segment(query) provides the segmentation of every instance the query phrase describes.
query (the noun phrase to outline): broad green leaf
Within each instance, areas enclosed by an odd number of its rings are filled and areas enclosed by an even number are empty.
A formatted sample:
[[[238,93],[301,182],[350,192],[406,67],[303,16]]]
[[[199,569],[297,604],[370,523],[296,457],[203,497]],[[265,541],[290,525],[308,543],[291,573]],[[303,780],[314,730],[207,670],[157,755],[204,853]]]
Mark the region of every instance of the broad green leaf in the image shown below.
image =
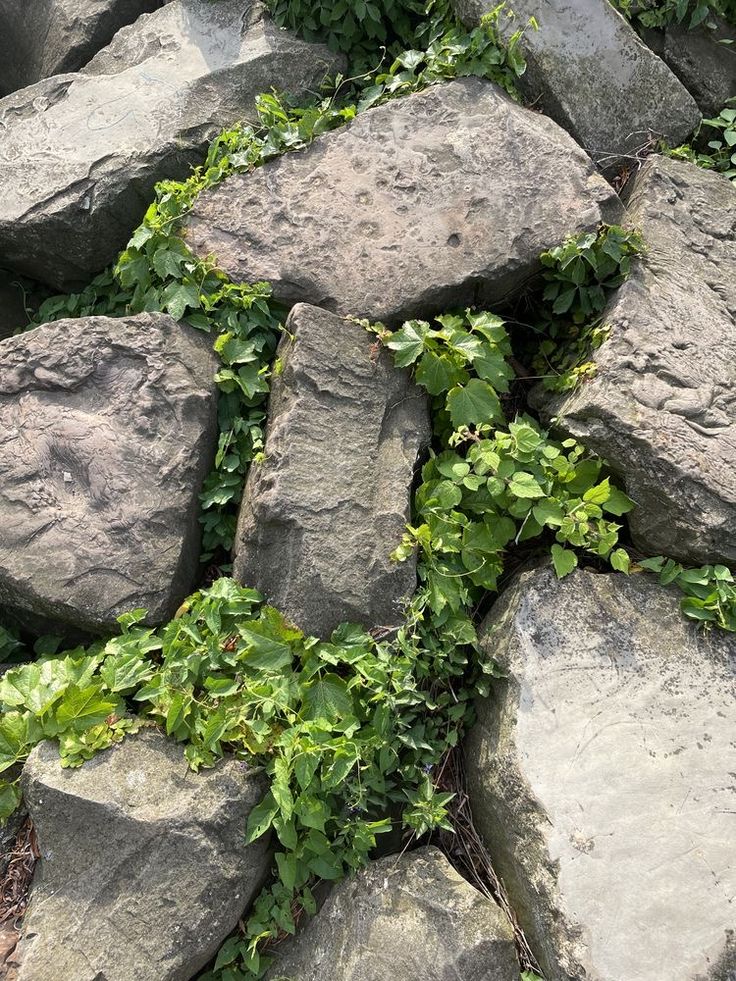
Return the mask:
[[[79,732],[101,723],[118,708],[119,704],[117,700],[104,695],[100,684],[93,684],[81,690],[73,686],[65,694],[63,702],[59,705],[55,713],[56,721],[60,727]]]
[[[447,406],[453,426],[457,427],[502,421],[503,415],[499,399],[493,388],[486,382],[478,378],[472,378],[463,386],[455,386],[449,393],[447,397]]]
[[[523,471],[516,471],[511,479],[508,489],[516,498],[529,499],[540,498],[545,497],[545,492],[531,473]]]
[[[578,564],[577,555],[572,551],[554,543],[551,548],[552,559],[555,571],[558,579],[562,579],[574,570]]]
[[[394,361],[397,367],[405,367],[415,362],[419,357],[424,349],[425,339],[430,330],[429,324],[423,321],[416,320],[405,323],[401,329],[393,333],[386,346],[394,352]]]
[[[344,680],[331,672],[314,681],[303,693],[303,717],[307,719],[323,719],[329,722],[333,722],[352,714],[352,700]]]

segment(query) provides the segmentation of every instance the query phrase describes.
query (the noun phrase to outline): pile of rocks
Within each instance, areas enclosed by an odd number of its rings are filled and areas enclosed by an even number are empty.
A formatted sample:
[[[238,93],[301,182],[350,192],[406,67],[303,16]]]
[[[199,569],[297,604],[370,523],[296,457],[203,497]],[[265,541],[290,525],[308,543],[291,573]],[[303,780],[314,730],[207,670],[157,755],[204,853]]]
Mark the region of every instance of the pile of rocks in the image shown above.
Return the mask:
[[[246,479],[234,553],[234,571],[307,631],[324,636],[345,619],[384,629],[398,625],[416,570],[388,561],[410,515],[412,484],[430,441],[428,402],[353,318],[397,323],[459,306],[504,304],[539,273],[539,254],[568,235],[627,220],[642,229],[647,251],[605,312],[611,338],[596,352],[596,378],[566,397],[532,396],[544,417],[610,461],[638,505],[630,524],[635,544],[695,564],[736,559],[736,189],[725,177],[655,155],[639,168],[640,149],[662,137],[679,143],[736,88],[735,53],[712,32],[638,34],[605,0],[518,0],[504,32],[538,19],[523,35],[525,109],[491,83],[474,77],[448,82],[370,110],[345,127],[201,195],[186,222],[185,239],[197,257],[212,255],[235,281],[267,281],[290,310],[271,397],[265,451]],[[14,337],[32,304],[21,276],[63,290],[83,284],[114,259],[140,221],[159,178],[183,178],[219,129],[253,117],[253,96],[274,87],[300,98],[345,66],[342,58],[276,28],[258,0],[44,0],[20,17],[17,0],[0,2],[0,342],[0,608],[26,628],[106,633],[124,609],[146,607],[151,625],[166,622],[195,583],[199,556],[198,497],[216,451],[216,360],[206,337],[162,314],[60,321]],[[473,812],[516,915],[547,981],[722,981],[736,976],[734,807],[735,643],[685,624],[668,589],[635,579],[577,572],[561,583],[544,567],[513,581],[486,619],[483,641],[508,674],[479,709],[466,751]],[[231,760],[195,776],[164,735],[145,730],[75,771],[62,771],[49,743],[34,750],[23,775],[25,802],[37,828],[40,856],[22,938],[7,969],[21,981],[184,981],[199,972],[246,911],[269,871],[270,844],[242,845],[246,817],[265,792],[260,776]],[[519,980],[514,931],[501,909],[463,880],[438,851],[428,848],[382,859],[332,891],[312,923],[281,947],[276,977],[305,981]],[[605,178],[627,163],[634,170],[626,206]],[[458,14],[472,26],[490,6],[487,0],[454,0]]]

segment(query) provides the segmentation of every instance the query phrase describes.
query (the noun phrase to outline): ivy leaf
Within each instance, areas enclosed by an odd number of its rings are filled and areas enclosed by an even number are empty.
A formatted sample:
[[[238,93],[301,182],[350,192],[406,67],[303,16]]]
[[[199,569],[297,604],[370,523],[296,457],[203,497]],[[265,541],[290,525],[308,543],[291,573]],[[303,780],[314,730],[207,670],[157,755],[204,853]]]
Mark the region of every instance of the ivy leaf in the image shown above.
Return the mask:
[[[551,550],[552,558],[555,571],[558,579],[562,579],[574,570],[578,563],[577,555],[572,551],[557,544],[553,544]]]
[[[292,649],[286,644],[279,642],[239,625],[238,632],[248,646],[242,660],[245,666],[253,670],[275,673],[282,671],[285,667],[290,667],[293,659]]]
[[[611,553],[610,558],[610,563],[613,569],[625,573],[629,573],[630,564],[630,560],[626,551],[622,548],[618,548]]]
[[[450,390],[454,386],[468,380],[468,374],[453,363],[447,355],[439,355],[427,350],[422,356],[416,371],[415,378],[418,384],[425,388],[430,395],[438,395]]]
[[[274,819],[279,812],[279,807],[274,798],[270,790],[263,799],[250,813],[248,818],[246,834],[246,844],[249,844],[261,837],[269,830],[273,823]]]
[[[516,498],[528,499],[541,498],[545,497],[545,492],[533,475],[524,471],[518,471],[514,473],[509,484],[509,490]]]
[[[455,386],[449,393],[447,397],[447,407],[454,427],[475,425],[491,423],[495,421],[502,421],[503,415],[499,399],[491,385],[479,378],[472,378],[463,386]]]
[[[58,707],[56,713],[56,721],[61,728],[69,728],[76,732],[80,732],[90,727],[103,722],[118,706],[118,701],[102,696],[101,684],[94,684],[81,689],[72,686],[68,689],[62,702]]]
[[[304,692],[303,701],[303,714],[306,719],[321,719],[332,722],[350,715],[352,711],[352,700],[348,692],[346,684],[339,676],[330,673],[317,680]]]
[[[605,511],[617,516],[620,516],[630,511],[636,506],[634,501],[630,498],[622,491],[615,487],[611,487],[609,496],[601,505]]]
[[[394,352],[394,360],[397,367],[405,367],[415,362],[424,351],[425,339],[430,330],[430,325],[423,321],[416,320],[405,323],[401,329],[393,333],[391,338],[385,345]]]
[[[187,308],[196,309],[200,307],[200,300],[199,291],[196,286],[174,281],[164,288],[162,295],[162,308],[178,321],[182,319]]]

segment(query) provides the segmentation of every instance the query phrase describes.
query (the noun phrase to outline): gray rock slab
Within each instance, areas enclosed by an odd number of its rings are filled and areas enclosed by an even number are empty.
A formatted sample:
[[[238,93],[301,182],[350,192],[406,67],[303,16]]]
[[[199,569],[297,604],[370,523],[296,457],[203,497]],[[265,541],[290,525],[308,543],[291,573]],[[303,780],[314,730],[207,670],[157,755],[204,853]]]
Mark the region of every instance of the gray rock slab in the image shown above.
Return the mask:
[[[35,872],[21,940],[14,955],[21,981],[187,981],[210,960],[257,894],[271,866],[267,840],[245,846],[244,831],[249,813],[266,792],[261,778],[239,761],[227,760],[195,774],[188,769],[181,747],[157,731],[146,730],[73,770],[60,768],[57,747],[47,742],[34,749],[25,766],[22,781],[25,798],[36,829],[41,857]]]
[[[734,802],[736,791],[736,642],[733,635],[701,631],[679,613],[679,596],[648,579],[577,571],[560,582],[549,568],[523,575],[496,603],[482,629],[482,644],[508,674],[478,706],[478,721],[465,746],[473,816],[547,981],[727,981],[736,971],[734,896],[736,892],[736,848]]]
[[[175,0],[118,32],[111,44],[94,58],[82,74],[56,75],[0,101],[0,263],[60,289],[78,286],[116,258],[151,201],[156,180],[186,177],[192,164],[201,163],[207,143],[221,130],[239,120],[255,119],[254,96],[273,87],[297,95],[317,89],[327,71],[336,71],[341,62],[324,47],[306,43],[275,27],[256,0]]]
[[[335,888],[316,917],[296,937],[279,945],[276,962],[268,975],[270,981],[388,981],[518,981],[520,971],[511,926],[502,910],[463,880],[437,848],[426,847],[402,856],[391,855],[375,862]]]
[[[151,12],[161,6],[165,0],[0,0],[0,97],[52,75],[76,71],[83,67],[95,53],[110,41],[117,30],[135,21],[141,14]]]
[[[474,77],[436,86],[363,113],[347,127],[321,137],[305,153],[287,155],[247,175],[236,175],[200,197],[187,223],[187,242],[201,257],[213,253],[222,267],[237,281],[270,281],[279,300],[314,303],[338,313],[394,323],[411,316],[427,316],[457,304],[499,303],[539,270],[539,253],[573,233],[621,218],[621,203],[574,141],[551,121],[514,103],[495,85]]]
[[[214,377],[217,363],[209,338],[159,313],[119,319],[97,317],[55,322],[0,342],[0,603],[25,613],[31,630],[35,614],[90,631],[112,631],[117,616],[132,608],[146,607],[153,624],[168,619],[192,587],[198,564],[200,536],[198,494],[214,459],[217,423]]]
[[[593,355],[599,373],[569,395],[551,400],[543,406],[544,415],[558,417],[560,426],[610,462],[639,506],[627,517],[636,544],[648,554],[667,554],[693,564],[715,561],[736,563],[736,187],[724,177],[683,162],[653,156],[637,176],[629,203],[629,221],[642,231],[647,251],[603,315],[611,336]],[[544,402],[545,394],[537,390],[533,400]]]
[[[370,627],[399,625],[402,621],[402,601],[412,595],[416,585],[415,563],[393,563],[389,556],[399,543],[410,514],[411,487],[419,459],[429,443],[430,424],[426,397],[411,381],[407,372],[394,369],[392,358],[362,326],[301,303],[292,309],[278,353],[282,371],[273,378],[264,461],[251,465],[237,527],[233,569],[236,579],[256,588],[306,632],[327,637],[340,622],[358,622]]]
[[[644,41],[664,60],[693,96],[704,116],[716,116],[729,100],[736,97],[736,28],[710,13],[706,24],[691,30],[684,25],[672,24],[662,30],[643,30],[641,34]]]
[[[503,36],[508,37],[534,16],[540,29],[526,28],[521,46],[528,68],[517,84],[528,102],[543,110],[574,136],[603,170],[614,173],[626,157],[654,137],[667,139],[672,145],[681,145],[697,126],[700,115],[694,100],[661,59],[644,45],[627,21],[605,0],[515,0],[511,6],[516,17],[510,20],[502,14],[499,24]],[[476,26],[482,16],[497,5],[489,0],[452,0],[457,13],[468,26]]]

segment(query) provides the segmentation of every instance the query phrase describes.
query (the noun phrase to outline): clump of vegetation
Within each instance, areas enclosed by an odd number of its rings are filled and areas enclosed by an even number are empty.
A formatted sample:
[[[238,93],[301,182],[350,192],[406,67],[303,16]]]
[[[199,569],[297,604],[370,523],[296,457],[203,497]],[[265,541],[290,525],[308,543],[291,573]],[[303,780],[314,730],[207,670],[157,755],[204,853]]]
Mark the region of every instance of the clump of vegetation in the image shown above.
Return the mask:
[[[614,6],[629,19],[638,23],[644,28],[661,28],[671,24],[683,24],[690,29],[709,24],[714,16],[719,16],[736,25],[736,0],[611,0]]]
[[[702,120],[700,129],[695,141],[695,145],[685,145],[677,148],[664,150],[672,157],[687,160],[705,169],[715,170],[736,183],[736,108],[727,105],[717,117]],[[702,149],[695,148],[702,144]]]
[[[519,315],[528,331],[520,354],[531,364],[533,373],[549,391],[566,392],[595,375],[597,368],[590,355],[608,337],[610,329],[605,320],[604,311],[612,295],[630,275],[633,260],[645,249],[640,234],[633,229],[602,225],[597,232],[577,234],[540,256],[544,268],[540,287],[532,289],[524,299],[523,310]]]

